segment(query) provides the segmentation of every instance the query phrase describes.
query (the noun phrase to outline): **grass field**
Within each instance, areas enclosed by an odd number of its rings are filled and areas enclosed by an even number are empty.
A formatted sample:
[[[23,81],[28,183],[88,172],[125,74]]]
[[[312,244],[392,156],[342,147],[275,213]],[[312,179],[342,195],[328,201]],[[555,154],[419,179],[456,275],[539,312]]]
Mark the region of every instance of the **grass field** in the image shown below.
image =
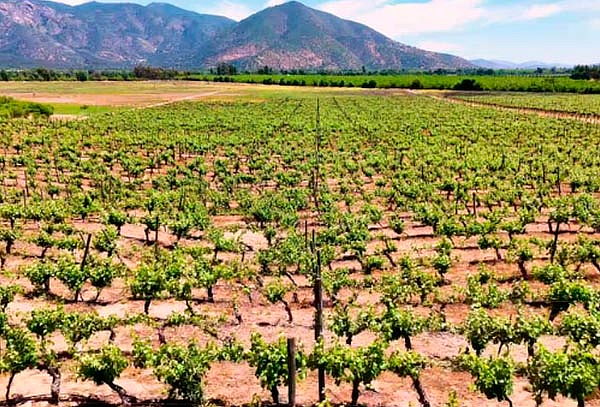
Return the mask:
[[[423,94],[392,90],[283,88],[254,85],[183,83],[141,83],[29,84],[3,84],[0,93],[38,100],[70,100],[57,110],[63,115],[93,110],[85,120],[55,121],[36,119],[2,120],[0,126],[0,386],[14,403],[23,405],[100,406],[134,403],[145,406],[209,404],[235,406],[286,403],[287,337],[298,340],[298,405],[317,405],[317,369],[326,370],[327,398],[332,405],[399,406],[536,406],[536,398],[548,407],[600,406],[600,178],[600,126],[569,119],[559,119],[452,103]],[[323,342],[315,342],[315,286],[323,291]]]

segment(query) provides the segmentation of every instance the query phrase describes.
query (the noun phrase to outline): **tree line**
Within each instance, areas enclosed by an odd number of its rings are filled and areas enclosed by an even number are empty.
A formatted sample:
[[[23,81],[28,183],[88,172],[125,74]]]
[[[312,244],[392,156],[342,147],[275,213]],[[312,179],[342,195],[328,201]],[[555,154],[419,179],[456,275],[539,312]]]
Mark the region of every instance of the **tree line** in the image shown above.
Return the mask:
[[[336,72],[326,71],[309,73],[302,70],[277,70],[268,66],[261,67],[253,72],[241,71],[235,64],[221,63],[205,72],[183,71],[146,65],[139,65],[130,70],[73,70],[63,71],[41,68],[26,70],[0,70],[0,81],[93,81],[182,80],[242,83],[291,86],[384,88],[505,91],[522,92],[554,92],[592,94],[600,93],[600,66],[577,66],[572,70],[538,69],[534,71],[517,70],[513,71],[481,69],[456,71],[412,72],[388,70],[384,71],[344,71]]]
[[[578,65],[572,70],[571,79],[580,80],[600,80],[600,65],[596,65],[592,66],[588,65]]]

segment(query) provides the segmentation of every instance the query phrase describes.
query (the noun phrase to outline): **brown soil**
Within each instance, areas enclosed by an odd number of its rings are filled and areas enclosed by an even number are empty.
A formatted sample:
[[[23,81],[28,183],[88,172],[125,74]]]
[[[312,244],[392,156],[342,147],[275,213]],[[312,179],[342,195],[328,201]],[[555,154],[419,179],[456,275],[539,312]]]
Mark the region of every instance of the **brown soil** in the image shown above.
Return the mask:
[[[298,303],[291,303],[295,322],[289,325],[282,305],[268,303],[255,291],[252,303],[232,285],[222,284],[215,288],[215,304],[204,302],[206,293],[197,289],[195,310],[200,313],[227,316],[228,322],[221,325],[217,336],[222,339],[232,336],[248,344],[251,332],[260,331],[267,340],[276,340],[280,335],[293,336],[308,348],[313,347],[313,322],[312,291],[304,277],[295,277],[298,284]],[[433,406],[442,406],[451,391],[456,391],[463,406],[497,406],[498,402],[487,400],[471,389],[472,380],[468,374],[453,371],[445,367],[448,359],[454,357],[466,348],[467,344],[461,336],[448,333],[428,333],[414,337],[414,349],[435,361],[433,367],[425,371],[423,377],[424,385]],[[205,382],[207,396],[230,405],[241,405],[249,402],[255,397],[268,401],[269,394],[263,391],[249,366],[229,363],[214,364]],[[132,313],[142,312],[143,302],[130,300],[125,280],[118,280],[102,292],[99,304],[83,303],[65,305],[67,310],[95,310],[102,316],[114,315],[122,317]],[[409,382],[386,373],[373,383],[375,391],[366,391],[361,396],[361,402],[369,406],[416,405],[417,400]],[[158,398],[164,394],[164,386],[157,382],[150,372],[128,369],[118,382],[134,395],[145,400]],[[66,398],[92,395],[108,402],[117,403],[119,399],[105,386],[97,387],[90,383],[78,380],[68,367],[64,374],[63,392]],[[493,253],[469,249],[457,249],[458,261],[447,277],[453,284],[464,285],[467,275],[477,271],[476,261],[494,257]],[[47,394],[49,387],[49,376],[39,371],[28,371],[17,376],[12,394],[30,397]],[[138,225],[125,225],[120,243],[120,253],[127,265],[133,268],[139,261],[139,253],[143,245],[143,227]],[[418,225],[409,223],[409,227],[402,239],[398,241],[399,251],[396,257],[432,247],[436,239],[427,235],[428,231]],[[7,276],[18,274],[18,268],[31,261],[26,255],[35,251],[30,245],[18,243],[7,264],[7,270],[13,271],[0,278],[1,283],[19,283],[27,290],[32,289],[26,279]],[[194,327],[168,328],[165,333],[167,340],[184,343],[191,339],[205,344],[214,339]],[[16,318],[33,309],[52,305],[50,301],[19,296],[9,307],[9,313]],[[185,311],[183,302],[171,299],[152,302],[151,315],[156,318],[165,318],[171,313]],[[299,386],[298,392],[300,404],[316,403],[316,378],[310,374]],[[241,239],[254,249],[247,258],[254,256],[256,251],[266,246],[266,241],[260,233],[241,230]],[[328,395],[333,403],[347,403],[351,391],[347,385],[336,386],[328,382]],[[531,394],[525,389],[525,381],[518,379],[513,400],[517,406],[534,406]],[[468,305],[454,305],[447,308],[448,322],[460,323],[468,314]],[[115,342],[122,350],[131,351],[132,328],[119,328]],[[214,220],[220,225],[244,225],[243,218],[235,216],[220,216]],[[101,228],[101,224],[87,221],[73,223],[80,230],[90,233]],[[359,296],[359,304],[374,304],[378,302],[378,295],[364,291]],[[555,350],[564,344],[564,338],[546,337],[541,342],[546,346]],[[157,334],[147,327],[137,326],[132,329],[138,335],[152,338],[157,343]],[[243,324],[237,325],[233,317],[232,304],[233,297],[239,302]],[[519,345],[511,348],[511,355],[518,361],[526,360],[526,350]],[[364,333],[355,338],[353,343],[358,346],[367,344],[375,338],[372,334]],[[517,274],[516,265],[498,264],[495,270],[510,275]],[[52,281],[52,290],[55,295],[68,297],[69,293],[60,283]],[[106,341],[106,334],[98,334],[86,345],[93,349]],[[174,241],[174,237],[162,231],[159,236],[160,245],[170,246]],[[546,402],[546,406],[574,406],[575,402],[559,399],[555,402]],[[514,307],[506,305],[496,312],[501,315],[514,315]],[[83,292],[83,298],[90,299],[96,294],[92,287],[86,287]],[[55,348],[60,351],[66,347],[63,338],[55,337]],[[485,354],[497,354],[496,346],[490,346]],[[6,387],[6,376],[1,376],[0,388]],[[402,343],[394,343],[391,349],[403,349]],[[26,405],[45,405],[45,402],[30,402]],[[353,262],[343,262],[337,265],[351,266]],[[332,340],[333,336],[328,330],[325,336]],[[470,242],[466,242],[459,247],[468,247]],[[385,229],[386,234],[394,235],[390,230]],[[192,240],[180,244],[195,244]],[[68,406],[74,403],[66,402],[60,405]],[[589,405],[600,405],[592,400]],[[332,311],[328,307],[326,317]]]
[[[152,107],[156,107],[178,102],[199,99],[205,97],[218,95],[219,91],[211,91],[190,94],[188,93],[124,94],[97,94],[59,95],[52,93],[5,93],[4,95],[10,97],[34,102],[55,104],[70,104],[96,106],[120,106],[127,107],[131,106]]]

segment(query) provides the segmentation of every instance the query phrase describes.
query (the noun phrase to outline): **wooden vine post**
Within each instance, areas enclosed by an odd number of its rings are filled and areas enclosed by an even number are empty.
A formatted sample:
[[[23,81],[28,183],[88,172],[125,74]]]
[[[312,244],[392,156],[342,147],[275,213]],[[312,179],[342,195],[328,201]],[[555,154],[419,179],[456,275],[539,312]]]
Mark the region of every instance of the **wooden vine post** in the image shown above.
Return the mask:
[[[321,255],[320,251],[317,251],[317,261],[315,269],[314,300],[315,298],[315,321],[314,325],[315,331],[315,340],[317,343],[323,339],[323,304],[322,289],[321,266]],[[323,367],[319,365],[318,370],[318,379],[319,401],[321,402],[325,401],[325,371]]]
[[[287,343],[287,355],[288,377],[288,403],[289,407],[296,407],[296,369],[296,338],[288,338]]]
[[[315,342],[317,343],[321,341],[323,337],[323,292],[321,270],[321,253],[316,244],[316,233],[313,227],[311,249],[313,256],[316,256],[316,262],[314,262],[314,304],[315,308],[314,331]],[[320,210],[318,197],[319,191],[320,167],[321,131],[320,102],[317,98],[316,112],[315,168],[313,183],[313,196],[317,218],[319,215]],[[319,365],[318,370],[318,384],[319,402],[325,401],[325,371],[323,367]]]

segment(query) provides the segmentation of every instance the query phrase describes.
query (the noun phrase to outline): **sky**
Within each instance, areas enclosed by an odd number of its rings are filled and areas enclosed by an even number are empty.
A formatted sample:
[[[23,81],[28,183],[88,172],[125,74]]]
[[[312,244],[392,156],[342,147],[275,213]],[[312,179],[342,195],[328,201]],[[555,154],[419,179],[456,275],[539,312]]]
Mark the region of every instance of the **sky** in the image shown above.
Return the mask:
[[[469,59],[482,58],[516,62],[535,61],[568,64],[600,63],[600,0],[364,0],[303,0],[303,4],[355,21],[365,24],[398,41],[432,51],[452,53]],[[192,11],[226,16],[239,21],[258,11],[285,2],[280,0],[154,0],[169,3]],[[87,2],[84,0],[58,0],[63,3],[74,5]],[[148,4],[153,0],[128,0],[140,4]],[[122,2],[125,0],[100,0],[104,2]]]

